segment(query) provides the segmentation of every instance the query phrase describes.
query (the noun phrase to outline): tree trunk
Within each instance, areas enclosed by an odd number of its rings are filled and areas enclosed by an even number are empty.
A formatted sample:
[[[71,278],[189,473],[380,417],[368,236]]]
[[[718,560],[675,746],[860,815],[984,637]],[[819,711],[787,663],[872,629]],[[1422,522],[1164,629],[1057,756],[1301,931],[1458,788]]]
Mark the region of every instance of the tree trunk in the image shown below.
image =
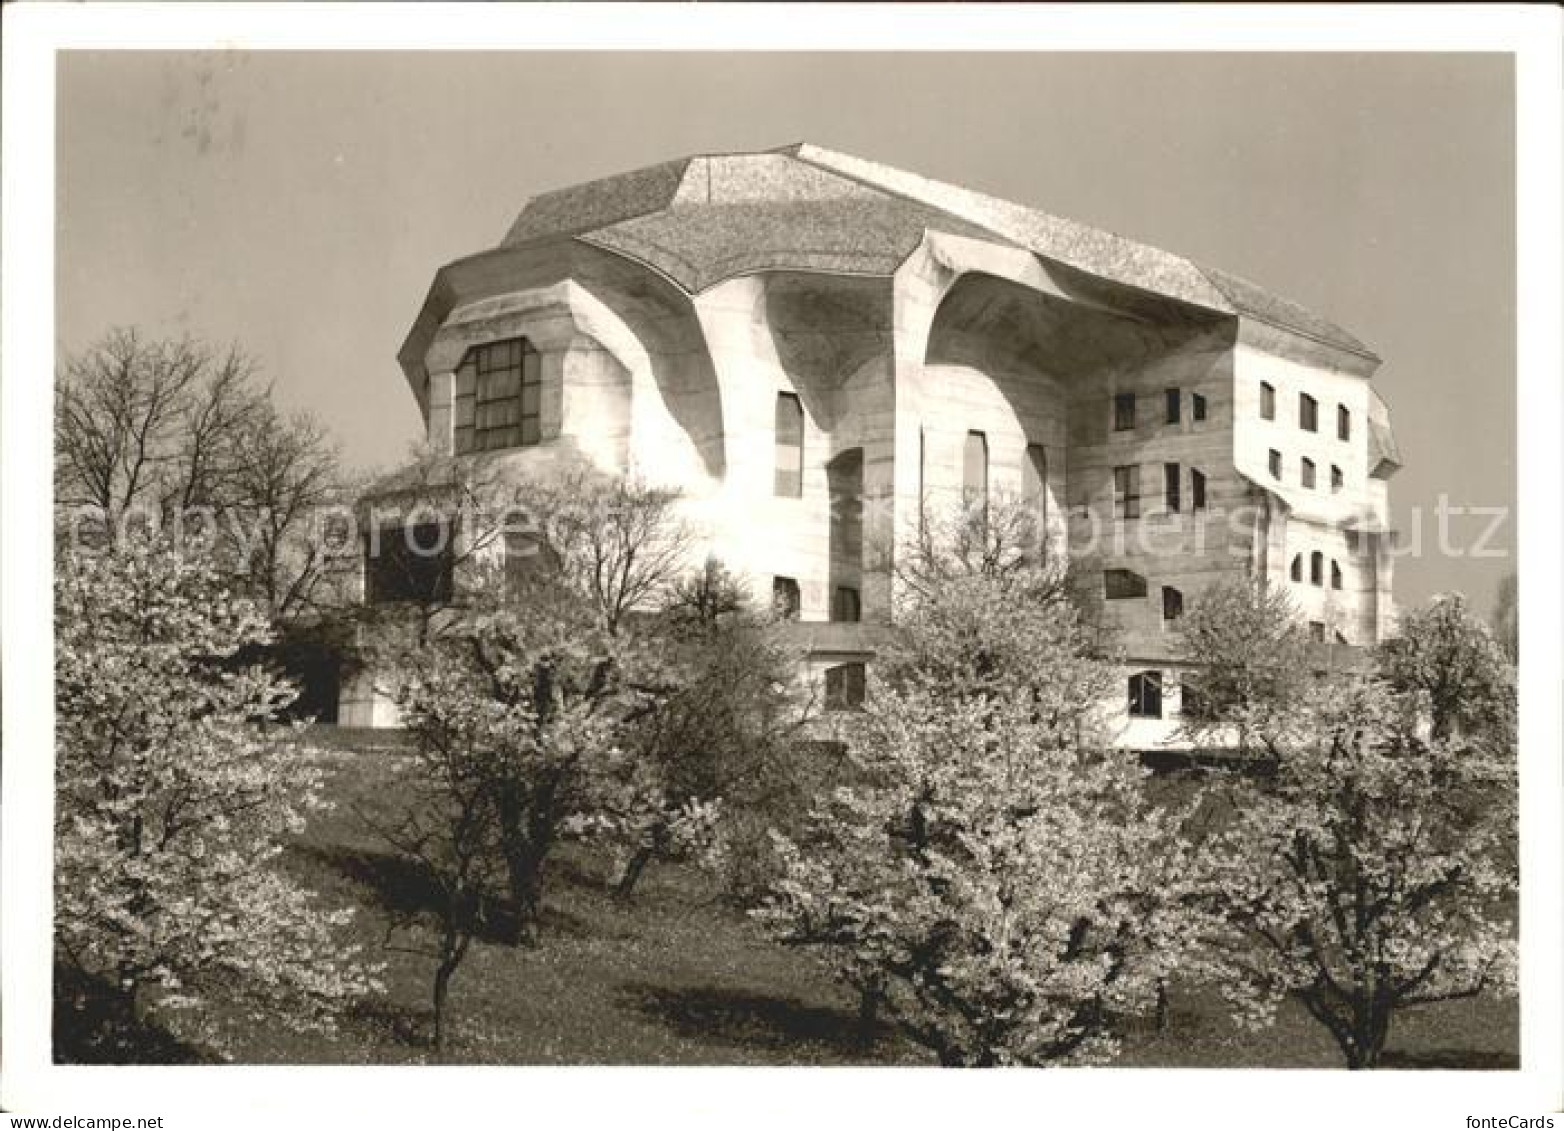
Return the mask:
[[[615,888],[615,896],[622,900],[630,900],[635,887],[645,870],[656,854],[656,848],[652,845],[646,845],[636,850],[627,863]]]
[[[443,1051],[446,1046],[445,1012],[448,999],[450,983],[460,959],[449,955],[437,966],[433,986],[433,1045],[436,1050]]]
[[[856,1029],[856,1038],[859,1048],[866,1050],[872,1047],[875,1042],[882,994],[881,987],[877,985],[860,987],[859,1005]]]

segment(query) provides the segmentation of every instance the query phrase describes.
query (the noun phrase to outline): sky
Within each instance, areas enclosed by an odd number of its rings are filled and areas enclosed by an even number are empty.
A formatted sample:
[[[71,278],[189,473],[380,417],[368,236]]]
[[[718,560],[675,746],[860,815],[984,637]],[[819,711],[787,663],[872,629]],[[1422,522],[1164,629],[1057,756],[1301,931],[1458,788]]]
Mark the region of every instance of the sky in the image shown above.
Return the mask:
[[[1487,612],[1499,579],[1515,567],[1515,95],[1507,54],[902,53],[422,52],[62,52],[58,70],[56,349],[75,353],[117,325],[243,346],[286,405],[313,412],[331,428],[352,466],[394,465],[420,433],[420,417],[394,357],[440,264],[496,245],[529,195],[693,153],[751,151],[806,140],[1080,220],[1242,275],[1347,327],[1386,360],[1373,382],[1390,407],[1405,466],[1391,482],[1394,519],[1411,551],[1397,561],[1396,594],[1403,605],[1456,589]],[[1441,553],[1437,511],[1442,496],[1452,507],[1503,508],[1502,516],[1455,513]],[[1497,518],[1489,557],[1473,553]]]

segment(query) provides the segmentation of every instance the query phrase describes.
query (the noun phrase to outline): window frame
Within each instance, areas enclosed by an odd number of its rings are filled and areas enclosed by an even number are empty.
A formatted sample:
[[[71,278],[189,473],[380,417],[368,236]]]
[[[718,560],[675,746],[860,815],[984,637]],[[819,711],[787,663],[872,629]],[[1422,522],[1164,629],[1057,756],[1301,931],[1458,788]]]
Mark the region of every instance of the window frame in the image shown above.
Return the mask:
[[[1131,520],[1140,518],[1140,464],[1118,465],[1113,468],[1114,518],[1121,520]]]
[[[1165,695],[1162,672],[1154,668],[1130,674],[1128,681],[1128,713],[1130,718],[1159,719],[1164,718],[1163,702]]]
[[[1314,433],[1318,433],[1318,410],[1319,402],[1311,395],[1305,392],[1299,392],[1299,426],[1302,430]]]
[[[474,344],[467,349],[452,376],[452,451],[457,457],[541,445],[542,358],[525,335]],[[514,404],[514,419],[497,423],[480,424],[486,410]],[[499,376],[515,371],[515,391],[495,393]],[[494,363],[493,358],[499,351],[515,349],[515,362]],[[533,409],[527,410],[530,391]]]
[[[773,461],[774,465],[773,496],[781,498],[803,498],[803,471],[806,442],[804,409],[800,396],[794,391],[778,390],[774,406]],[[784,467],[783,452],[796,450],[796,467]],[[796,444],[784,437],[784,428],[790,431],[796,427]],[[784,417],[785,405],[788,416]]]
[[[1112,400],[1113,414],[1113,432],[1134,431],[1136,426],[1137,398],[1135,392],[1115,393]]]

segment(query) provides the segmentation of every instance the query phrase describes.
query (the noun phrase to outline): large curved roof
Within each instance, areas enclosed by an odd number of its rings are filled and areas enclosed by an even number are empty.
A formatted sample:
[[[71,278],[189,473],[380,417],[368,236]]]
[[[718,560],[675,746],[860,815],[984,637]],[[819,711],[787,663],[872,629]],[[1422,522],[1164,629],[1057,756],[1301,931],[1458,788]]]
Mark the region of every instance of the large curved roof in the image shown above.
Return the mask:
[[[811,270],[879,275],[893,273],[930,230],[984,239],[1019,248],[1084,273],[1223,314],[1240,315],[1282,327],[1373,360],[1379,360],[1359,339],[1330,321],[1255,284],[1163,250],[1031,208],[805,143],[770,152],[690,157],[549,192],[527,201],[499,247],[509,249],[568,236],[642,262],[693,295],[733,276],[761,270]]]

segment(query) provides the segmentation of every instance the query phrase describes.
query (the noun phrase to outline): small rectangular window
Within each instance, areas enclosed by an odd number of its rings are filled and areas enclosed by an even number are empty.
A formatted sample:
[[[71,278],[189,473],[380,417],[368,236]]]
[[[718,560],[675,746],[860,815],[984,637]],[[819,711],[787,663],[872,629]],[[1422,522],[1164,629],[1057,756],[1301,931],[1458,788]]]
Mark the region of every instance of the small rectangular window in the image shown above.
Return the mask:
[[[1303,487],[1313,489],[1316,485],[1316,466],[1313,460],[1306,457],[1301,460],[1301,481]]]
[[[1351,415],[1349,410],[1346,406],[1338,405],[1337,421],[1338,427],[1338,438],[1342,441],[1349,441],[1351,437]]]
[[[1124,569],[1106,569],[1104,573],[1104,597],[1109,600],[1119,600],[1144,598],[1147,594],[1146,578],[1130,570]]]
[[[1131,676],[1129,680],[1129,713],[1131,717],[1162,719],[1162,679],[1160,671],[1146,671]]]
[[[1203,472],[1191,468],[1191,485],[1192,509],[1196,511],[1205,510],[1207,506],[1206,495],[1206,478]]]
[[[1313,397],[1305,393],[1300,393],[1299,410],[1300,427],[1307,431],[1314,432],[1318,431],[1318,403]]]
[[[862,707],[865,699],[866,668],[862,662],[836,665],[825,672],[825,709],[835,711],[853,710]]]
[[[1114,395],[1114,430],[1118,431],[1131,430],[1135,428],[1136,404],[1136,397],[1134,393],[1123,393]]]
[[[861,601],[860,592],[856,587],[839,586],[834,589],[831,621],[842,623],[858,623],[861,618]]]
[[[1207,404],[1206,397],[1202,394],[1196,393],[1192,395],[1192,419],[1196,422],[1202,422],[1206,420],[1207,416]]]
[[[1269,453],[1269,472],[1273,479],[1281,480],[1283,473],[1283,466],[1282,455],[1279,450],[1272,449]]]
[[[1170,586],[1163,586],[1162,591],[1163,615],[1164,622],[1174,620],[1183,615],[1183,596],[1181,590]]]
[[[1173,513],[1179,512],[1181,508],[1181,472],[1180,465],[1176,463],[1164,463],[1165,504],[1167,511]]]
[[[1123,519],[1139,518],[1139,470],[1138,464],[1114,467],[1115,513],[1117,517]]]
[[[1312,620],[1309,624],[1310,639],[1315,642],[1320,643],[1325,642],[1326,636],[1326,625],[1322,622]]]
[[[1331,470],[1331,489],[1333,493],[1340,492],[1344,486],[1344,477],[1340,466],[1332,465]]]
[[[803,442],[804,422],[803,410],[799,397],[793,393],[781,392],[777,395],[775,410],[775,471],[774,492],[776,496],[797,498],[802,496]]]
[[[776,575],[773,579],[773,606],[776,616],[780,619],[794,621],[799,619],[801,608],[800,586],[795,578]]]
[[[1181,412],[1181,391],[1176,388],[1165,389],[1166,409],[1166,424],[1180,424]]]
[[[1261,395],[1260,404],[1260,413],[1262,418],[1266,420],[1275,420],[1275,390],[1273,386],[1263,381],[1260,388]]]

